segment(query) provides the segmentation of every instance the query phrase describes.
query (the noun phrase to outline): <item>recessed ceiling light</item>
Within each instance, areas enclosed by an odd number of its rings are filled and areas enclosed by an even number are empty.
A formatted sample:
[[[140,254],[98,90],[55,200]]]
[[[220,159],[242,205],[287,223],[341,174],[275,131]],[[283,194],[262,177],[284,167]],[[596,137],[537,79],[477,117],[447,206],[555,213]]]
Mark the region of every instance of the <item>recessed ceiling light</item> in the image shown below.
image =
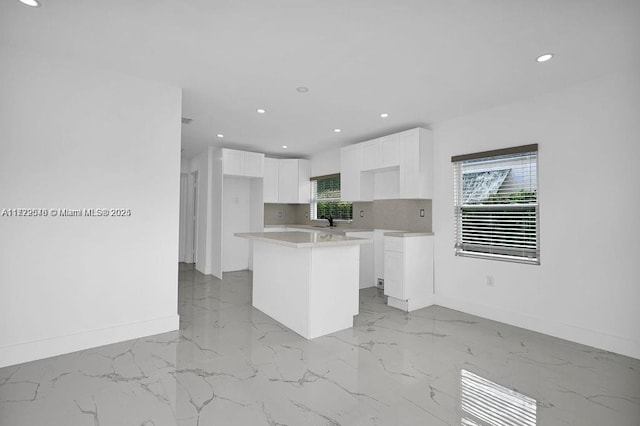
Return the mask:
[[[284,149],[287,149],[289,147],[286,145],[282,145],[283,150]]]
[[[263,114],[267,111],[265,109],[259,108],[258,110],[257,108],[257,113],[262,114]]]
[[[548,53],[540,56],[536,59],[538,63],[539,62],[544,62],[548,61],[553,58],[554,55],[550,53]]]
[[[380,116],[382,118],[388,118],[389,116],[389,114],[387,113],[381,113]]]
[[[40,3],[36,0],[18,0],[22,3],[28,6],[33,7],[39,7],[40,5]]]
[[[305,93],[309,91],[309,88],[308,87],[300,86],[301,87],[297,87],[296,90],[301,93]]]
[[[341,129],[337,128],[336,127],[333,131],[336,133],[340,133],[341,131]]]
[[[217,137],[220,138],[224,138],[224,135],[222,134],[217,134]]]

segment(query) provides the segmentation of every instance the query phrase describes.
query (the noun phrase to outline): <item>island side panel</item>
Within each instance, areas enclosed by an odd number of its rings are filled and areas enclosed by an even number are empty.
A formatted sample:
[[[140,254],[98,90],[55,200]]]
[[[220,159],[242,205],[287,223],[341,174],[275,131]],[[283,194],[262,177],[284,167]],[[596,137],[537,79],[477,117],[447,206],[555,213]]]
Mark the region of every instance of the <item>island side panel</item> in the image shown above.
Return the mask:
[[[310,337],[314,338],[341,330],[353,327],[353,316],[359,313],[359,269],[360,245],[346,245],[348,246],[316,247],[311,249],[311,272],[309,320]]]
[[[276,244],[254,241],[253,270],[253,306],[309,340],[309,284],[311,248],[292,248]]]

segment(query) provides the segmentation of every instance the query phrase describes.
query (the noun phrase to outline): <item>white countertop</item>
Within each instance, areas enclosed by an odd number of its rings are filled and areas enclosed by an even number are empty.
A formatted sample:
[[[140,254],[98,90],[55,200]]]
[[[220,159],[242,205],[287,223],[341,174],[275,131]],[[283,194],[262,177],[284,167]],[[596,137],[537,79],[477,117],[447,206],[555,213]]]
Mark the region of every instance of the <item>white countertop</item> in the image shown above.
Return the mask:
[[[265,229],[272,228],[280,228],[284,227],[294,229],[303,229],[316,232],[335,234],[343,235],[348,232],[370,232],[374,229],[347,228],[348,227],[339,226],[329,227],[329,225],[307,225],[288,224],[284,225],[264,225]]]
[[[291,231],[285,232],[267,232],[245,233],[235,233],[235,237],[246,238],[252,240],[281,245],[296,248],[321,247],[350,245],[365,244],[371,243],[371,240],[367,239],[348,237],[341,235],[331,233],[317,232]]]
[[[385,236],[406,238],[408,237],[429,236],[433,236],[434,234],[433,233],[425,232],[385,232],[384,235]]]

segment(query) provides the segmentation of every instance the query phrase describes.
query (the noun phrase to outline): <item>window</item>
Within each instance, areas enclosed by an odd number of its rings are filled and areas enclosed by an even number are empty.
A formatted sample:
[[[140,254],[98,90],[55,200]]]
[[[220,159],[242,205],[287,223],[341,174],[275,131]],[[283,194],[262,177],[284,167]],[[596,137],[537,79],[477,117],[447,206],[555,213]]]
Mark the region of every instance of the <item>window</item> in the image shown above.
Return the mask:
[[[455,255],[515,261],[525,263],[540,264],[539,247],[539,213],[537,173],[537,144],[452,157],[454,168],[454,196],[455,218]]]
[[[352,220],[352,202],[341,202],[340,181],[340,174],[331,175],[316,177],[311,179],[311,193],[310,216],[312,220],[321,219],[330,215],[337,220]]]

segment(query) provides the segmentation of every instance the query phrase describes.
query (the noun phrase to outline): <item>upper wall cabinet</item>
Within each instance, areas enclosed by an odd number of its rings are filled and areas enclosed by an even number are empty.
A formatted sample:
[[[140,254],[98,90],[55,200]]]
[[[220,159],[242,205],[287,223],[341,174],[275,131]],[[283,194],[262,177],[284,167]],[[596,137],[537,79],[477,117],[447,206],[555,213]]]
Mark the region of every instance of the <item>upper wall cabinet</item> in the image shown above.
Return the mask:
[[[433,138],[431,130],[416,128],[410,130],[394,134],[342,148],[341,153],[341,175],[342,197],[343,201],[369,201],[377,199],[393,199],[397,198],[408,199],[416,198],[429,199],[433,197]]]
[[[382,168],[398,166],[400,165],[401,148],[400,138],[400,134],[395,134],[380,138],[379,137],[380,145],[380,167]]]
[[[279,159],[265,158],[265,171],[263,184],[264,202],[271,203],[305,204],[310,202],[310,161],[302,159]]]
[[[279,203],[283,203],[302,204],[310,202],[310,161],[302,159],[279,159],[278,183],[279,193],[278,197]]]
[[[230,149],[222,148],[222,153],[223,173],[226,175],[230,175],[252,177],[264,177],[264,154]]]
[[[361,171],[370,171],[390,167],[399,166],[400,162],[400,141],[399,134],[394,134],[388,136],[361,143],[362,150],[361,167]]]
[[[344,201],[371,201],[373,196],[372,192],[367,190],[373,188],[369,183],[370,177],[361,172],[362,164],[362,160],[363,144],[356,144],[342,148],[340,157],[341,165],[341,199]]]
[[[374,170],[380,168],[380,142],[379,138],[374,140],[370,141],[359,144],[361,151],[361,164],[360,171],[365,171]]]
[[[278,176],[279,160],[272,158],[265,158],[264,163],[263,195],[265,203],[277,203],[279,190]]]

